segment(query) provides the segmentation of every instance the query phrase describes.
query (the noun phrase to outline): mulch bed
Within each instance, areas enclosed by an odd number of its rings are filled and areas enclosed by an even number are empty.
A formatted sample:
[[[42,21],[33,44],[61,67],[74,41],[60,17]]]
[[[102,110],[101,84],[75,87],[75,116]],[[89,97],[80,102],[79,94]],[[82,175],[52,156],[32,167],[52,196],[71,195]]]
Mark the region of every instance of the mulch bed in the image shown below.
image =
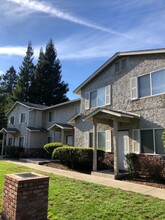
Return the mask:
[[[134,183],[141,184],[145,185],[159,188],[164,189],[165,189],[165,181],[160,182],[156,182],[156,181],[145,178],[133,178],[127,175],[122,177],[121,181],[133,182]],[[89,174],[92,172],[89,170],[83,169],[79,169],[79,168],[75,170],[75,169],[70,168],[64,165],[59,162],[51,162],[44,165],[50,167],[51,167],[59,169],[67,170],[71,171],[75,171],[87,174]]]

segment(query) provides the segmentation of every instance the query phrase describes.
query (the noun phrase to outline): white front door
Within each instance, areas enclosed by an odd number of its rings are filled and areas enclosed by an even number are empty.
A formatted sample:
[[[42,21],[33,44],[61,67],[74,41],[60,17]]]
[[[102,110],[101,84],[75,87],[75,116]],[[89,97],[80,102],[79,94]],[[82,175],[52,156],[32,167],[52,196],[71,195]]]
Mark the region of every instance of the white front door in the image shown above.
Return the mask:
[[[128,131],[121,131],[119,132],[118,133],[118,156],[119,166],[119,170],[127,170],[127,167],[125,155],[129,153],[129,135]]]

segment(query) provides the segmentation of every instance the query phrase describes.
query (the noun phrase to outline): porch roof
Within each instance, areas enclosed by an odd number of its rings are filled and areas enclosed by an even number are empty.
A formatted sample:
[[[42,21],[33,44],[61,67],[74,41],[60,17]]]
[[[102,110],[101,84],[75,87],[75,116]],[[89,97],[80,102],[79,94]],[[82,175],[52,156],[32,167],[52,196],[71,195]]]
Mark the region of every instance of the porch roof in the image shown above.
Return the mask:
[[[75,127],[69,124],[61,123],[54,123],[53,125],[48,128],[48,130],[51,130],[53,128],[59,128],[65,130],[63,129],[70,130],[71,130]]]
[[[0,133],[19,133],[20,131],[16,128],[2,128],[0,131]]]
[[[82,115],[80,114],[82,113],[79,113],[75,115],[67,121],[69,122],[67,123],[74,124],[75,124],[75,120]]]
[[[140,115],[130,112],[127,112],[119,110],[108,110],[103,108],[99,108],[90,113],[85,117],[84,117],[83,121],[93,121],[93,119],[94,117],[102,119],[109,119],[113,120],[116,119],[120,120],[125,119],[139,119],[140,117]]]
[[[32,132],[47,132],[47,129],[43,128],[39,128],[31,127],[27,127],[28,130]]]

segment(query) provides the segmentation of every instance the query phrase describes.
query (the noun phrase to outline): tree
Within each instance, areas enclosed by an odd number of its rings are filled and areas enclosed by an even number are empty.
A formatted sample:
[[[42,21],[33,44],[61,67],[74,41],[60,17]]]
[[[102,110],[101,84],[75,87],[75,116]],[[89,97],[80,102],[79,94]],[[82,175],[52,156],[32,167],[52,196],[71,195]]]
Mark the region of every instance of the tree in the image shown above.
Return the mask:
[[[34,76],[35,66],[33,63],[33,51],[32,44],[30,41],[28,44],[26,55],[23,60],[22,65],[20,68],[19,76],[17,85],[15,95],[17,100],[21,101],[30,102],[31,100],[31,86],[34,80]]]
[[[16,71],[12,65],[7,71],[6,74],[2,76],[3,81],[2,84],[5,90],[8,95],[12,95],[14,90],[16,89],[16,88],[18,77],[16,73]]]
[[[63,81],[62,82],[61,65],[59,60],[57,57],[57,53],[52,40],[50,40],[47,44],[46,48],[45,53],[43,51],[41,47],[39,58],[36,69],[34,85],[36,86],[36,98],[35,103],[48,105],[48,106],[56,104],[67,101],[68,99],[66,95],[69,89],[68,84]]]

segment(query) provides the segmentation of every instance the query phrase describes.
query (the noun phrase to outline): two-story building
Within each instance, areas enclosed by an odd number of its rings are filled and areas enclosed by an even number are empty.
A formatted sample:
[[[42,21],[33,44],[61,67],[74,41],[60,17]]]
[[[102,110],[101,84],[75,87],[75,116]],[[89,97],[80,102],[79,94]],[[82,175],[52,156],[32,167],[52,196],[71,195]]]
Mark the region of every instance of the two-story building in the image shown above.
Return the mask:
[[[69,101],[56,105],[50,107],[42,105],[33,104],[33,103],[16,102],[12,107],[7,114],[8,121],[7,128],[3,128],[0,132],[3,133],[2,148],[1,155],[3,155],[5,146],[17,146],[24,147],[26,155],[35,155],[33,156],[41,155],[43,145],[49,142],[56,141],[60,141],[70,145],[74,145],[74,126],[69,124],[68,125],[68,120],[78,113],[79,113],[80,109],[80,98],[75,100]]]
[[[93,147],[94,151],[93,170],[97,170],[96,155],[96,149],[99,148],[104,149],[105,151],[114,153],[114,165],[116,176],[118,173],[119,169],[126,169],[125,158],[125,154],[131,152],[154,155],[165,155],[165,148],[163,147],[162,134],[163,130],[165,127],[165,49],[161,49],[157,50],[150,50],[126,52],[118,52],[113,56],[97,70],[73,92],[81,96],[81,115],[74,119],[73,121],[75,128],[75,145],[80,146]]]
[[[118,171],[126,169],[125,154],[132,152],[150,155],[165,155],[165,149],[163,146],[162,133],[165,128],[165,49],[148,50],[125,52],[119,52],[114,55],[79,86],[75,89],[74,93],[80,95],[81,99],[74,100],[49,107],[30,104],[16,103],[7,114],[9,120],[8,127],[1,130],[4,134],[3,145],[16,145],[23,146],[27,149],[32,149],[36,147],[40,147],[44,144],[51,141],[59,141],[81,147],[93,147],[94,151],[93,164],[93,170],[97,170],[96,149],[99,148],[114,154],[114,165],[115,175],[118,175]],[[22,123],[27,126],[22,127]]]

